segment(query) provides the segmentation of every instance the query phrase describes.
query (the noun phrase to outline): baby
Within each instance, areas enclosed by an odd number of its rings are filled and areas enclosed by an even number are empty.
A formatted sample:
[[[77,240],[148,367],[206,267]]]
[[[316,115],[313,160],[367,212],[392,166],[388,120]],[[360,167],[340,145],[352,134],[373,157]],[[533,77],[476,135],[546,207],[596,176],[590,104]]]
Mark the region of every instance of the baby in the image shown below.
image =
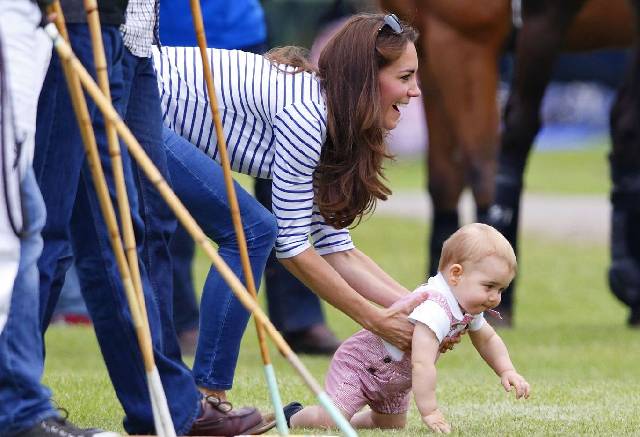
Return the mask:
[[[514,368],[505,345],[495,331],[484,319],[483,312],[490,311],[500,303],[502,291],[510,284],[516,272],[517,264],[514,252],[508,241],[491,226],[475,223],[462,227],[445,241],[442,249],[438,273],[415,291],[428,291],[429,297],[408,316],[415,325],[412,341],[412,354],[403,352],[366,330],[358,332],[343,343],[333,357],[325,384],[327,392],[335,404],[355,428],[404,428],[411,390],[423,421],[432,431],[447,433],[452,431],[436,401],[436,363],[442,347],[467,330],[474,346],[481,356],[499,377],[506,392],[515,387],[516,398],[529,398],[530,385]],[[304,407],[297,402],[285,406],[285,415],[290,427],[319,428],[333,427],[334,423],[321,406]],[[360,411],[367,404],[370,410]]]

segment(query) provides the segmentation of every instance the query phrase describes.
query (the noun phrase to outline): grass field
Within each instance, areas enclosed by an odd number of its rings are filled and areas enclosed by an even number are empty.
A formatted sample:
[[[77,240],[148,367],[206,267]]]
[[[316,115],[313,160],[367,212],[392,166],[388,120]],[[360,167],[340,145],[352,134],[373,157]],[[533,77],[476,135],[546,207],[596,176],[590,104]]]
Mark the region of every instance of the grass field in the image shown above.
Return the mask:
[[[532,153],[529,159],[526,175],[526,188],[527,192],[563,194],[604,194],[609,192],[610,184],[607,157],[609,149],[603,145],[596,145],[580,150],[572,150],[544,151]],[[426,186],[426,172],[423,158],[415,159],[408,159],[400,157],[397,161],[387,166],[387,176],[395,190],[407,190],[422,191]]]
[[[640,435],[640,332],[629,330],[624,323],[626,313],[609,292],[605,279],[608,256],[606,247],[587,244],[567,244],[525,236],[521,244],[519,291],[515,328],[501,332],[516,365],[532,385],[532,397],[526,401],[517,401],[503,391],[497,379],[477,355],[467,339],[438,363],[438,396],[441,408],[454,427],[454,434],[510,436],[547,435]],[[80,328],[52,327],[46,336],[47,354],[45,382],[52,387],[56,401],[71,412],[71,419],[81,425],[120,430],[123,414],[109,382],[92,330]],[[409,289],[424,280],[426,226],[418,221],[373,217],[353,232],[356,244]],[[542,191],[553,188],[547,179],[555,174],[575,192],[582,188],[592,195],[607,191],[603,148],[585,151],[534,155],[529,172],[530,183]],[[252,323],[243,346],[231,400],[237,405],[254,405],[266,410],[270,408]],[[314,402],[313,397],[288,365],[278,356],[274,361],[284,401]],[[390,178],[398,190],[419,188],[415,181],[421,166],[402,162],[391,173]],[[363,431],[363,436],[403,435],[412,436],[427,432],[412,405],[409,426],[401,432]],[[354,332],[358,327],[342,314],[328,308],[327,313],[331,325],[342,338]],[[324,358],[303,357],[304,363],[321,382],[329,361]],[[195,267],[198,287],[202,284],[208,264],[200,254]],[[589,185],[588,179],[603,170],[603,177]]]

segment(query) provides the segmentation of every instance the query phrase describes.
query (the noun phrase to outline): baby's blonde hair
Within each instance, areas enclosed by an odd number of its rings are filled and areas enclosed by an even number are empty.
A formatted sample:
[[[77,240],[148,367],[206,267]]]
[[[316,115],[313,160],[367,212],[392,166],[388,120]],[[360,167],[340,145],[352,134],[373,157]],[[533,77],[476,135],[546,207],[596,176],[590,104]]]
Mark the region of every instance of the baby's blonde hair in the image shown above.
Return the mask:
[[[449,266],[453,264],[477,263],[488,256],[494,255],[504,260],[508,265],[511,271],[515,274],[517,270],[517,260],[513,249],[509,242],[501,233],[491,226],[480,223],[472,223],[464,226],[459,229],[454,233],[444,242],[438,267],[439,271],[444,271]]]

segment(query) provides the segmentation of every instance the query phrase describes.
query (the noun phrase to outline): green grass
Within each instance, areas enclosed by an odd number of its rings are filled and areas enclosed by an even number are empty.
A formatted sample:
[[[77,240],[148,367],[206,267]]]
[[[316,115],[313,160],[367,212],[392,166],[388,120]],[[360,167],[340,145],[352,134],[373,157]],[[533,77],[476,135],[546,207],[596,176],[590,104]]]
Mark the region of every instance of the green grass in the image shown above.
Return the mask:
[[[607,255],[605,247],[590,245],[567,245],[541,239],[524,238],[521,247],[519,290],[515,329],[501,332],[515,364],[532,385],[532,397],[526,401],[517,401],[502,391],[497,379],[477,355],[467,339],[438,363],[438,395],[441,408],[452,424],[457,435],[637,435],[640,428],[640,418],[637,413],[640,400],[640,333],[624,327],[625,311],[612,297],[605,282]],[[91,329],[52,327],[47,334],[47,356],[45,382],[51,386],[57,401],[71,412],[71,419],[81,424],[121,430],[122,413],[108,379]],[[426,228],[420,222],[379,217],[370,219],[354,232],[357,245],[408,288],[424,280]],[[230,396],[235,405],[253,405],[269,410],[269,405],[252,323],[244,341],[234,389]],[[279,357],[273,357],[284,402],[298,400],[308,404],[314,402],[313,397],[287,364]],[[415,435],[426,432],[412,404],[408,428],[400,432],[364,431],[363,436]],[[358,329],[354,323],[341,314],[329,309],[327,317],[342,338]],[[328,364],[325,358],[302,357],[305,364],[321,382]],[[207,264],[199,254],[196,270],[201,284]],[[379,235],[394,235],[382,240]]]
[[[531,154],[528,163],[526,178],[526,190],[533,193],[582,195],[589,194],[599,195],[608,193],[610,188],[609,173],[606,157],[609,149],[604,146],[595,146],[579,150],[557,151],[537,151]],[[394,190],[407,190],[420,191],[426,188],[426,180],[425,159],[421,157],[415,157],[410,159],[400,158],[395,162],[388,164],[386,174]]]

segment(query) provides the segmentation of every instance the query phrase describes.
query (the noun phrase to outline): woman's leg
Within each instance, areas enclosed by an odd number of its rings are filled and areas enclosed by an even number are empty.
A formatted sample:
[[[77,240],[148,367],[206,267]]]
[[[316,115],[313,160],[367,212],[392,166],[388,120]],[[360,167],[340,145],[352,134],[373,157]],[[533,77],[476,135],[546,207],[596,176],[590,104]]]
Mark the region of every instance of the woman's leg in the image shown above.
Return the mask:
[[[170,174],[177,194],[207,235],[219,245],[219,254],[239,278],[244,282],[239,252],[223,178],[223,172],[221,166],[183,138],[165,128],[163,134]],[[200,335],[193,370],[196,382],[203,391],[223,395],[222,391],[230,389],[238,357],[241,338],[246,327],[249,315],[216,270],[212,267],[205,282],[201,303]],[[277,227],[275,218],[239,185],[235,184],[236,191],[256,287],[258,288],[267,258],[275,242]]]

